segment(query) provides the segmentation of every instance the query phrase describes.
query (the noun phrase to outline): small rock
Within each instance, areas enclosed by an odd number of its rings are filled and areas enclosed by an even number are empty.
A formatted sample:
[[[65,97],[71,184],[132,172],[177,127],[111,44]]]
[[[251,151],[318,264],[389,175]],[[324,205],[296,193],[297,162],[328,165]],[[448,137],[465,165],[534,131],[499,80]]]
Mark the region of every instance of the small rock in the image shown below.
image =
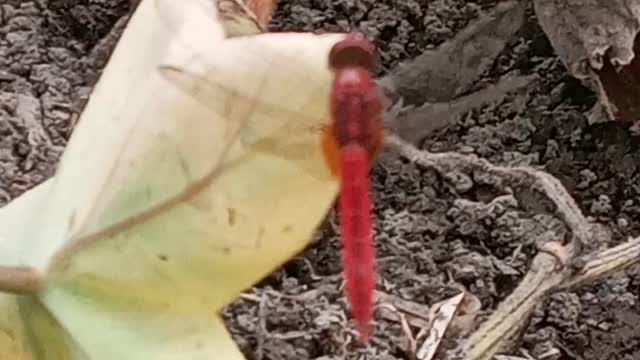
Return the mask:
[[[600,195],[599,195],[598,199],[593,201],[591,205],[590,211],[595,214],[604,215],[608,214],[612,209],[611,201],[609,197],[606,195],[602,194]]]
[[[621,228],[627,228],[629,224],[628,220],[622,217],[617,219],[617,225]]]

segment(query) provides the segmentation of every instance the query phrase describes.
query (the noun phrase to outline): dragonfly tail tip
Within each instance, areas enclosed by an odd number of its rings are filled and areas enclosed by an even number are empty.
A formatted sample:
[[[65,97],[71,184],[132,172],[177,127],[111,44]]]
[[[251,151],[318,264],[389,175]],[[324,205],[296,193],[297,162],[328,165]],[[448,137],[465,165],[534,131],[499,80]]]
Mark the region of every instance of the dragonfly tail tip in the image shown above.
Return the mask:
[[[368,322],[358,322],[357,326],[358,336],[358,340],[361,345],[365,345],[368,344],[370,336],[370,326]]]

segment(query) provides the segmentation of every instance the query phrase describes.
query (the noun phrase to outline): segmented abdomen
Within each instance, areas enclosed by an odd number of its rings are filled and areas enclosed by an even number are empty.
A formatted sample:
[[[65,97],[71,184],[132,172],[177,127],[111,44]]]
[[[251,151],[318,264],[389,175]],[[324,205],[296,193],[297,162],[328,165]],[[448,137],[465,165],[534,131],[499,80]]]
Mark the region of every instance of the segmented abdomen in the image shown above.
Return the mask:
[[[346,295],[352,307],[351,311],[358,327],[361,339],[364,343],[368,339],[373,308],[373,291],[375,282],[374,259],[375,255],[372,240],[371,202],[369,192],[369,163],[367,150],[360,145],[347,145],[342,147],[340,151],[341,171],[341,187],[339,200],[341,237],[343,249],[342,254],[342,263],[346,284]]]

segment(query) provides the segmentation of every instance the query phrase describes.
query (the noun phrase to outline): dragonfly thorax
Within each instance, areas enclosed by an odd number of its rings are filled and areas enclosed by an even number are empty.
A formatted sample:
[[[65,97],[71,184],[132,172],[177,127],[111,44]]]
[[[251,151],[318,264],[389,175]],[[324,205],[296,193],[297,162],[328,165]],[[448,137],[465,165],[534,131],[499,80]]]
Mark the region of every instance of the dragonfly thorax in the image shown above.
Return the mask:
[[[377,90],[367,70],[361,67],[348,67],[336,71],[331,98],[331,110],[333,119],[336,139],[339,147],[343,147],[352,144],[358,144],[365,148],[372,140],[374,128],[373,122],[378,121],[380,106]]]

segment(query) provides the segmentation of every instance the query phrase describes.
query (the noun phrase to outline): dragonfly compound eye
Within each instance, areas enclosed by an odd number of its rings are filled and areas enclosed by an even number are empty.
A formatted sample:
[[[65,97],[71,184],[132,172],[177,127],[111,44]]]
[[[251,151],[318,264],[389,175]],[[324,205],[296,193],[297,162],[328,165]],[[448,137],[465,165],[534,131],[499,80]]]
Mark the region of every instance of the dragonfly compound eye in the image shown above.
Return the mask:
[[[329,55],[329,64],[331,68],[335,70],[347,67],[360,66],[370,71],[373,67],[375,52],[375,46],[360,33],[349,33],[345,38],[334,45]]]

